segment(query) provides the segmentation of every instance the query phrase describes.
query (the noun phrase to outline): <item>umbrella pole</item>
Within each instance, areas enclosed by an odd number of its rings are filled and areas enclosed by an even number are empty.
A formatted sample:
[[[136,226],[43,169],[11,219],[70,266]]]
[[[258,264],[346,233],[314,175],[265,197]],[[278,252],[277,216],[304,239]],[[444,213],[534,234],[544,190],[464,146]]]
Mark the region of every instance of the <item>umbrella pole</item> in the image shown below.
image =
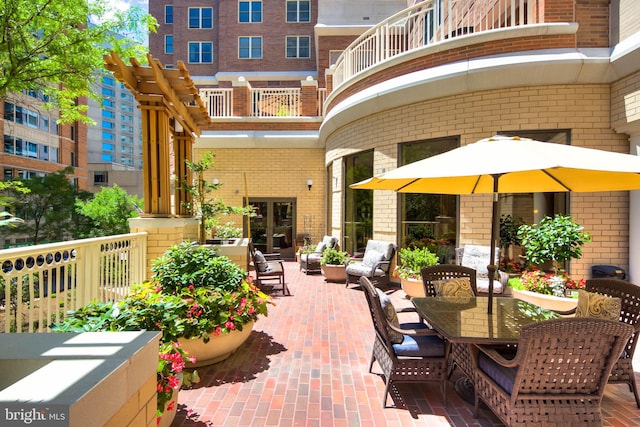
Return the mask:
[[[492,314],[493,310],[493,304],[494,282],[495,274],[497,270],[497,265],[495,264],[496,242],[498,236],[499,228],[498,213],[499,215],[498,202],[498,182],[500,175],[493,175],[493,190],[492,213],[491,233],[490,250],[490,256],[489,265],[487,266],[488,272],[488,278],[489,282],[488,287],[489,292],[488,309],[488,314]]]

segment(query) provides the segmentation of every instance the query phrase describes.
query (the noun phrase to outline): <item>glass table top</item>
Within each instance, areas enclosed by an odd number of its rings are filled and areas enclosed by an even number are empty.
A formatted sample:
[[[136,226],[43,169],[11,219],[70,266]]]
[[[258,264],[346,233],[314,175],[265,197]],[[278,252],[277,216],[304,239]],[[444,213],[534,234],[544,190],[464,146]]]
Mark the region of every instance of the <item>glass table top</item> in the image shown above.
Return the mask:
[[[494,297],[492,314],[487,313],[488,297],[429,297],[411,299],[418,312],[429,324],[445,338],[453,342],[494,343],[514,343],[518,341],[521,327],[536,322],[560,317],[557,313],[512,297]]]

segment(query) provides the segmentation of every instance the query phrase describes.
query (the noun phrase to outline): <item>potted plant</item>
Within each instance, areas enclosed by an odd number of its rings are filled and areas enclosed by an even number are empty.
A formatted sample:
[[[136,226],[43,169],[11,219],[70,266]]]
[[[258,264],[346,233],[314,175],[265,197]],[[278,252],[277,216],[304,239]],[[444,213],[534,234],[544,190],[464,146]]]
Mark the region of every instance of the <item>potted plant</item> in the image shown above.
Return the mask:
[[[421,248],[417,247],[410,247],[402,248],[399,252],[399,262],[395,269],[395,275],[401,279],[401,284],[402,288],[408,297],[424,297],[425,295],[420,272],[423,267],[437,265],[439,261],[438,255],[432,252],[426,246]]]
[[[321,266],[321,271],[327,282],[344,282],[346,279],[346,264],[349,257],[348,253],[335,248],[328,248],[324,250],[319,262]]]
[[[557,276],[559,272],[559,263],[581,258],[582,254],[582,246],[586,243],[591,241],[591,236],[569,215],[556,214],[552,217],[546,216],[536,225],[521,225],[517,233],[525,252],[525,257],[529,263],[540,266],[551,261],[552,273]]]
[[[577,294],[573,294],[579,289],[584,289],[586,282],[582,279],[577,280],[570,278],[566,273],[560,274],[563,280],[561,290],[557,289],[557,281],[552,280],[552,275],[534,269],[532,270],[524,271],[520,277],[514,277],[510,278],[507,285],[511,288],[513,297],[551,310],[562,312],[574,309],[577,305]]]

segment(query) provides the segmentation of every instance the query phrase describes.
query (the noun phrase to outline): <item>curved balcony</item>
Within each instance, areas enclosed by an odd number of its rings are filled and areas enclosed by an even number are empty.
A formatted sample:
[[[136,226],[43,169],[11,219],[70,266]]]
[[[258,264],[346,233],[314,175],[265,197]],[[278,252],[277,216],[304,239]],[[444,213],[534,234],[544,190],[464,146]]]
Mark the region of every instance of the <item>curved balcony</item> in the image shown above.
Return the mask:
[[[566,48],[575,48],[578,24],[566,21],[573,19],[573,14],[537,0],[426,0],[395,14],[364,33],[344,50],[330,71],[327,85],[329,94],[325,106],[327,112],[343,100],[376,84],[414,72],[476,58],[526,51]]]

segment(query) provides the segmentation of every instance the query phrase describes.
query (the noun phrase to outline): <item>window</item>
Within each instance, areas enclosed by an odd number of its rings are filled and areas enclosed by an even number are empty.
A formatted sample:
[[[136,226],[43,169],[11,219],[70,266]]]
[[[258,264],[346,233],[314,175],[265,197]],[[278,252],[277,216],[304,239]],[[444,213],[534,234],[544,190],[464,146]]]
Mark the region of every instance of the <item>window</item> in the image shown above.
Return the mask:
[[[116,116],[115,115],[113,111],[106,110],[102,110],[102,117],[104,118],[108,118],[112,119]]]
[[[114,145],[110,143],[107,143],[103,142],[102,145],[102,150],[104,151],[113,152],[114,150]]]
[[[194,29],[208,29],[212,28],[212,8],[188,8],[189,20],[189,28]]]
[[[165,5],[165,24],[173,24],[174,17],[173,12],[173,5]]]
[[[105,162],[113,162],[114,157],[112,154],[102,153],[101,158],[102,161]]]
[[[286,36],[286,58],[310,58],[310,37],[306,36]]]
[[[102,101],[102,106],[104,107],[108,107],[113,108],[115,104],[113,100],[108,98],[104,98]]]
[[[14,154],[15,152],[14,139],[12,136],[8,135],[4,135],[4,152],[8,154]]]
[[[106,171],[95,171],[94,174],[94,185],[96,186],[100,186],[107,185],[108,183],[108,172]]]
[[[114,135],[112,132],[102,131],[102,139],[112,141],[114,140]]]
[[[400,221],[399,228],[400,242],[402,247],[408,246],[412,242],[423,242],[441,258],[439,263],[448,263],[455,255],[455,251],[458,216],[458,202],[459,196],[449,195],[410,193],[401,193],[399,197],[400,207]],[[433,139],[403,143],[399,147],[399,166],[401,166],[439,154],[458,147],[459,143],[458,136],[438,139]]]
[[[38,115],[37,111],[27,110],[27,125],[30,127],[38,129]]]
[[[212,63],[213,61],[212,56],[213,44],[210,42],[189,42],[189,63]]]
[[[38,158],[38,146],[36,143],[32,142],[27,142],[27,145],[28,157],[33,158]]]
[[[115,95],[115,91],[113,89],[109,88],[103,87],[101,91],[103,96],[108,97],[112,97]]]
[[[244,23],[257,23],[262,22],[262,1],[239,1],[239,22]]]
[[[262,37],[238,37],[238,54],[239,58],[244,59],[258,59],[262,58]]]
[[[102,128],[107,129],[114,129],[114,123],[104,120],[102,122]]]
[[[166,54],[173,54],[174,52],[174,39],[173,35],[165,35],[164,52]]]
[[[373,190],[358,190],[350,188],[349,185],[371,177],[374,171],[373,165],[374,151],[370,150],[344,157],[345,174],[343,191],[345,195],[343,217],[344,243],[344,250],[354,255],[363,253],[368,239],[373,239]]]
[[[47,132],[49,131],[49,126],[50,120],[49,116],[45,115],[41,115],[40,118],[40,130]]]
[[[15,120],[14,113],[14,104],[8,102],[4,102],[4,119],[6,120],[13,121]]]
[[[115,84],[115,80],[113,77],[107,76],[103,76],[102,79],[102,83],[106,85],[112,86]]]
[[[310,0],[288,0],[286,4],[286,22],[310,22]]]

